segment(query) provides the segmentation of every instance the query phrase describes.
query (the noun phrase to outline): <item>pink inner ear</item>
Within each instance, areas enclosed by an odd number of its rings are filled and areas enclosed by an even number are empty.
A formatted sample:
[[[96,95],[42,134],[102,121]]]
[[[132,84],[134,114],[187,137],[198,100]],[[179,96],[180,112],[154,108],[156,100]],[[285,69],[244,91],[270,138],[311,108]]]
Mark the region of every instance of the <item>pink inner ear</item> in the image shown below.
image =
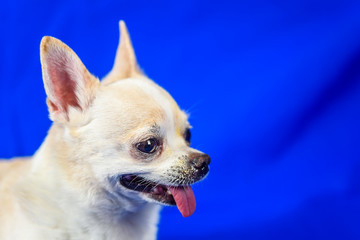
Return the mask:
[[[68,66],[69,62],[66,61],[66,59],[60,57],[56,59],[51,59],[48,63],[48,72],[54,93],[56,101],[56,103],[52,103],[53,108],[56,112],[59,108],[67,112],[69,106],[77,107],[81,109],[79,102],[76,95],[76,83],[74,77],[70,75],[74,73],[71,68],[75,66]]]

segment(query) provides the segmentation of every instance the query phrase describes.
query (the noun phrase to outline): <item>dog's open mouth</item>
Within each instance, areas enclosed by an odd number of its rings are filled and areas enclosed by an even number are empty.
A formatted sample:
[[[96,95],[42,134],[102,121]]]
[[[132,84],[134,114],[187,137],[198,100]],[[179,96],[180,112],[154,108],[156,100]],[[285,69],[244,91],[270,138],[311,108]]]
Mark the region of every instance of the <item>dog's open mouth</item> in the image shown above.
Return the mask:
[[[127,175],[123,175],[120,179],[120,184],[125,187],[131,190],[141,192],[147,196],[161,203],[168,205],[176,205],[181,213],[185,217],[192,215],[196,207],[196,203],[194,194],[190,186],[176,186],[178,187],[164,185],[155,183],[148,180],[142,177],[135,175],[129,174]]]

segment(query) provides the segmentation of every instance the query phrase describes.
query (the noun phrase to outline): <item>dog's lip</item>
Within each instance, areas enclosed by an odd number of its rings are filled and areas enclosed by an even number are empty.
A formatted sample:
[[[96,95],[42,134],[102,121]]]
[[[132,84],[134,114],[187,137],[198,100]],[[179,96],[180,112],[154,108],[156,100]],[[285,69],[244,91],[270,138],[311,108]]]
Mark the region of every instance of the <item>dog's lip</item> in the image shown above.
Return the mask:
[[[160,203],[167,205],[176,205],[181,213],[185,217],[189,217],[194,213],[196,206],[196,202],[194,194],[192,188],[188,185],[182,185],[174,186],[159,184],[146,179],[138,175],[130,174],[121,176],[119,181],[121,185],[131,190],[139,192],[147,197],[152,199]]]
[[[140,192],[144,194],[148,197],[156,201],[166,205],[176,205],[176,203],[173,196],[168,188],[168,186],[166,185],[161,184],[153,182],[147,179],[136,174],[127,174],[121,176],[119,181],[122,186],[133,191]]]

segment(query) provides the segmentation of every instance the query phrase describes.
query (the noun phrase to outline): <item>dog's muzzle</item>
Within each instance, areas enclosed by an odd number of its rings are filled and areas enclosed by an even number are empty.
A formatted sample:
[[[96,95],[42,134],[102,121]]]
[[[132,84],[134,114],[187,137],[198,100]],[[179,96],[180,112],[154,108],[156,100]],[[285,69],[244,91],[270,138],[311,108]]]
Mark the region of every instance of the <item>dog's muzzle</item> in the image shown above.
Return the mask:
[[[165,205],[176,205],[184,217],[188,217],[195,211],[196,205],[195,197],[192,189],[190,185],[203,179],[208,174],[209,170],[210,158],[207,154],[199,153],[191,153],[182,159],[186,161],[185,165],[173,167],[169,173],[169,176],[175,176],[173,180],[168,180],[169,184],[160,184],[159,182],[155,182],[148,179],[144,175],[128,174],[122,175],[119,180],[119,183],[124,187],[133,191],[139,192],[149,198]]]

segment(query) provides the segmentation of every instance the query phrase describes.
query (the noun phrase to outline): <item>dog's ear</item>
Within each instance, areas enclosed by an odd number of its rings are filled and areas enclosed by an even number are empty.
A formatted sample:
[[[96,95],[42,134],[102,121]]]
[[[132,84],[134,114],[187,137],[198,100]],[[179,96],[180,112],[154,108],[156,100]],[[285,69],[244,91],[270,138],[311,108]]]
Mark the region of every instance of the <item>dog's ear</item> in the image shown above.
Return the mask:
[[[138,66],[134,50],[131,41],[127,28],[124,21],[119,21],[120,36],[119,43],[113,67],[109,74],[103,79],[103,84],[109,84],[120,79],[123,79],[137,76],[142,75],[142,73]]]
[[[79,111],[85,111],[91,103],[94,98],[96,90],[101,85],[97,78],[90,74],[77,55],[66,45],[59,40],[51,37],[46,36],[41,40],[40,51],[43,79],[45,88],[47,95],[47,102],[50,114],[50,118],[54,121],[65,122],[69,121],[69,113],[71,109],[75,109]]]

